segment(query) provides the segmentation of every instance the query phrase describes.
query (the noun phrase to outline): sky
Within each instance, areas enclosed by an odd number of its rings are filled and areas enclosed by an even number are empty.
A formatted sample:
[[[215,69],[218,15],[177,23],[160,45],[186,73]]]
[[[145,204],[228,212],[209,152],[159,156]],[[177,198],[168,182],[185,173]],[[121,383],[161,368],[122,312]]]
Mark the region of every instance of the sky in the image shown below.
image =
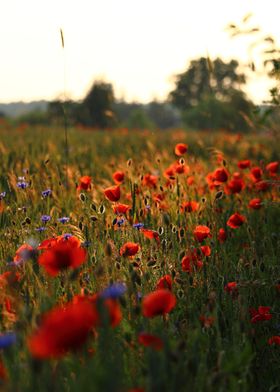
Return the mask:
[[[264,34],[280,38],[279,7],[279,0],[171,0],[38,0],[8,0],[0,4],[0,102],[29,101],[41,99],[49,100],[66,97],[77,100],[83,98],[94,81],[102,79],[113,84],[116,97],[130,101],[147,102],[153,99],[163,100],[174,87],[174,75],[185,71],[190,61],[196,58],[209,55],[211,59],[219,56],[226,60],[234,58],[245,64],[249,61],[248,49],[249,39],[231,38],[225,28],[230,23],[239,23],[247,13],[252,12],[251,24],[259,26]],[[257,74],[251,78],[246,92],[254,102],[260,102],[268,97],[269,84],[264,75]],[[61,49],[60,28],[64,31],[65,48]]]

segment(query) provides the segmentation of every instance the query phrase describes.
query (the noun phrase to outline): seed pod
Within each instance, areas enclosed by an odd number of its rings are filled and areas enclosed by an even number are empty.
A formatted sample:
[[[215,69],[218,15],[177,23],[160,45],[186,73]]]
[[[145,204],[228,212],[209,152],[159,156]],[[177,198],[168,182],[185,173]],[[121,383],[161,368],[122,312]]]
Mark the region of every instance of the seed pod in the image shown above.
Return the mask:
[[[121,264],[118,262],[116,262],[115,265],[116,269],[119,270],[121,269]]]
[[[93,222],[97,221],[98,219],[98,218],[94,216],[90,216],[90,220]]]
[[[79,194],[79,199],[83,202],[85,202],[86,198],[85,194],[84,193],[80,193],[82,194]]]
[[[150,267],[152,267],[156,265],[157,261],[158,260],[152,259],[151,259],[147,262],[147,266]]]
[[[79,228],[82,232],[83,228],[83,223],[80,221],[78,225]]]
[[[180,300],[181,299],[184,297],[184,291],[182,289],[178,289],[180,290],[177,290],[177,296]]]
[[[158,232],[159,235],[161,236],[164,232],[164,228],[163,227],[159,227]]]
[[[219,200],[223,198],[224,194],[222,190],[221,190],[217,192],[215,196],[215,200]]]
[[[100,214],[104,214],[105,212],[105,206],[103,205],[102,204],[99,208],[98,213]]]
[[[182,227],[179,231],[179,237],[182,237],[180,238],[184,237],[185,233],[185,231]]]
[[[97,212],[97,208],[95,204],[93,202],[91,205],[91,209],[96,212]]]

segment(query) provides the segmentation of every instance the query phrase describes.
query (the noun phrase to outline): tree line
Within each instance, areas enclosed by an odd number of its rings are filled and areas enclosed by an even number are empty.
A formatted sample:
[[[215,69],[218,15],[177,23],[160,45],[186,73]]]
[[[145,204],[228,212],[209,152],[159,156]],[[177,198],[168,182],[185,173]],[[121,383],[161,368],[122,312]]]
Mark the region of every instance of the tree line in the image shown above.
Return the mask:
[[[246,80],[245,74],[240,71],[239,63],[235,60],[224,62],[220,57],[212,61],[208,58],[202,57],[192,61],[185,71],[175,76],[174,81],[174,87],[163,102],[153,101],[147,104],[135,103],[129,103],[115,98],[113,84],[103,81],[95,81],[86,95],[81,101],[75,101],[69,100],[65,101],[55,100],[49,103],[46,113],[34,112],[24,116],[19,120],[31,123],[38,123],[42,122],[54,124],[61,123],[66,119],[70,125],[102,129],[121,127],[144,129],[164,129],[182,126],[195,129],[225,129],[240,132],[248,131],[250,127],[250,120],[256,108],[243,91]]]

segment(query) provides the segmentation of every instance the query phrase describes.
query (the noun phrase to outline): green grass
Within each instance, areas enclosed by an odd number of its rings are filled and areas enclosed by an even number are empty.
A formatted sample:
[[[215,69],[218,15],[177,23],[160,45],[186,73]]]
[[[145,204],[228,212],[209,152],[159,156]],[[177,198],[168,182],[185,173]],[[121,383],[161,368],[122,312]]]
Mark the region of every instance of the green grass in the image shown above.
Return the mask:
[[[277,159],[277,142],[268,135],[248,135],[241,138],[221,133],[212,133],[176,131],[160,132],[95,131],[69,130],[69,154],[66,171],[64,136],[63,129],[0,129],[0,192],[6,191],[6,197],[1,201],[0,226],[0,241],[1,273],[16,269],[22,277],[18,283],[0,286],[2,311],[1,332],[16,331],[17,343],[2,351],[1,356],[9,377],[2,381],[3,390],[16,392],[33,391],[98,391],[119,392],[138,387],[146,391],[216,391],[280,391],[280,346],[267,344],[270,337],[280,335],[279,292],[276,287],[279,282],[279,200],[277,194],[277,178],[271,178],[265,169],[266,164]],[[119,326],[113,329],[109,327],[99,328],[80,351],[70,353],[62,358],[42,361],[33,358],[27,347],[27,339],[40,323],[40,316],[57,304],[69,301],[83,289],[92,294],[102,291],[110,282],[127,282],[127,291],[120,301],[122,320]],[[17,267],[10,266],[17,249],[24,243],[40,244],[44,239],[70,232],[83,241],[89,242],[87,260],[78,271],[63,272],[54,278],[47,275],[37,262],[38,254]],[[246,187],[240,194],[232,195],[224,194],[220,200],[215,200],[216,190],[209,190],[205,177],[219,166],[216,159],[220,152],[224,156],[224,164],[231,175],[238,170],[237,161],[250,158],[253,166],[261,166],[271,187],[266,191],[257,193],[248,175],[248,169],[243,172]],[[158,279],[166,274],[171,274],[173,281],[172,291],[178,300],[176,306],[170,314],[147,319],[142,315],[140,298],[155,290]],[[203,269],[188,273],[181,269],[182,256],[198,245],[193,236],[193,229],[198,225],[208,225],[213,236],[204,241],[212,250],[211,256],[204,259]],[[122,226],[113,225],[115,217],[111,202],[104,197],[103,189],[113,184],[112,173],[117,170],[125,171],[125,180],[121,187],[121,202],[134,206]],[[190,169],[188,174],[176,175],[169,187],[163,171],[175,161],[174,148],[177,142],[187,143],[190,147],[184,158]],[[160,352],[140,345],[137,336],[143,330],[161,337],[165,344]],[[249,310],[259,306],[271,306],[272,319],[251,324]],[[119,256],[121,245],[129,241],[140,243],[141,249],[134,259]],[[144,223],[145,227],[160,232],[160,244],[147,238],[131,225],[136,222]],[[246,216],[246,223],[234,231],[225,224],[234,211]],[[92,189],[81,194],[76,190],[80,177],[86,175],[92,176]],[[181,202],[191,200],[199,201],[200,205],[198,212],[184,213],[180,211]],[[142,178],[147,172],[159,176],[156,188],[143,187]],[[238,285],[238,293],[235,297],[224,291],[224,285],[235,280]],[[248,208],[248,202],[257,196],[263,200],[263,207],[257,211]],[[40,233],[35,229],[43,225],[40,220],[43,213],[52,216],[44,231]],[[215,318],[211,327],[203,327],[199,319],[201,315]],[[217,239],[217,231],[223,227],[229,236],[223,245]],[[165,207],[159,208],[154,200],[154,194],[164,194]],[[21,175],[31,184],[25,189],[20,189],[15,185]],[[10,299],[14,316],[6,312],[5,297]],[[49,187],[53,196],[43,199],[40,193]],[[59,224],[56,219],[63,216],[71,217],[69,223]],[[187,179],[194,176],[194,186],[187,185]]]

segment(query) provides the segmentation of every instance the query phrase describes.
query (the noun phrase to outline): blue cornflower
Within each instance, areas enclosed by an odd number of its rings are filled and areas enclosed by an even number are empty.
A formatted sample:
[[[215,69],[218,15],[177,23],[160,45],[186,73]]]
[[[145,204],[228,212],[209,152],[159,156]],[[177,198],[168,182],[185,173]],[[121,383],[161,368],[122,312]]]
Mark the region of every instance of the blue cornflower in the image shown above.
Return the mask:
[[[4,191],[0,193],[0,199],[1,201],[4,197],[5,199],[6,193],[5,191]]]
[[[146,205],[145,207],[148,211],[151,207],[150,205]]]
[[[65,240],[67,240],[73,236],[73,235],[69,233],[65,233],[63,236]]]
[[[0,349],[2,349],[6,348],[10,346],[16,342],[16,334],[12,332],[8,332],[8,333],[0,335]]]
[[[51,195],[52,193],[51,189],[47,189],[43,191],[42,192],[41,194],[43,198],[45,198]]]
[[[68,217],[60,217],[62,218],[58,218],[58,220],[59,222],[64,224],[65,223],[69,222],[70,218]]]
[[[118,225],[119,228],[123,223],[124,225],[124,223],[126,220],[122,218],[122,219],[117,220],[116,224]]]
[[[49,221],[50,221],[51,217],[48,215],[42,215],[41,220],[44,224],[45,223]]]
[[[37,230],[35,231],[42,232],[46,230],[46,227],[39,227],[34,229]]]
[[[114,299],[118,298],[123,295],[126,291],[127,290],[127,286],[123,283],[116,283],[110,285],[102,291],[100,295],[102,299],[107,299],[109,298]]]
[[[137,223],[133,224],[133,227],[139,230],[140,229],[144,227],[144,224],[142,223]]]
[[[91,246],[91,241],[85,241],[80,245],[83,247],[87,248]]]
[[[21,189],[26,189],[28,187],[28,183],[25,181],[18,181],[17,183],[17,187]]]

